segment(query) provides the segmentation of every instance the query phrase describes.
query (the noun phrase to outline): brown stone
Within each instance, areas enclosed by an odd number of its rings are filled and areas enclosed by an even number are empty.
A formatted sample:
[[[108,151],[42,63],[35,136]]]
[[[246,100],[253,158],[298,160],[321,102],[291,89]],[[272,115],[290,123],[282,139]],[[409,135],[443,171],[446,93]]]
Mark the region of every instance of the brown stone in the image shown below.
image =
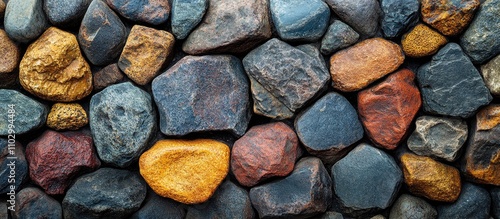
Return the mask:
[[[404,175],[405,181],[409,189],[413,194],[423,196],[431,200],[447,202],[453,202],[457,200],[461,191],[461,180],[459,171],[454,167],[443,164],[432,159],[431,158],[407,153],[401,157],[401,163]]]
[[[99,91],[113,84],[115,84],[123,81],[124,77],[124,76],[120,69],[119,68],[117,63],[115,63],[107,66],[101,69],[93,74],[93,86],[95,91]]]
[[[4,17],[4,13],[5,11],[6,5],[4,1],[5,0],[0,0],[0,17],[2,18]]]
[[[161,30],[157,30],[153,28],[138,25],[134,25],[132,28],[118,62],[119,68],[132,80],[138,84],[143,85],[147,84],[158,74],[161,67],[165,65],[168,57],[171,53],[173,49],[175,41],[174,36],[166,31]]]
[[[286,176],[293,170],[295,161],[298,154],[298,138],[294,131],[288,126],[281,122],[276,122],[252,127],[248,132],[234,143],[231,154],[231,169],[239,183],[244,186],[251,187],[266,179],[277,176]]]
[[[453,0],[421,0],[421,12],[423,21],[439,31],[443,34],[447,36],[451,36],[456,35],[462,32],[468,25],[474,16],[475,11],[480,5],[480,0],[459,0],[461,1]]]
[[[333,82],[333,87],[342,91],[347,92],[357,91],[365,87],[371,83],[397,69],[404,62],[404,54],[400,47],[396,44],[390,41],[380,38],[371,38],[363,41],[353,46],[338,52],[333,55],[330,60],[330,72]]]
[[[20,54],[19,49],[16,43],[8,37],[7,33],[2,29],[0,29],[0,74],[9,73],[11,73],[17,66],[19,62],[19,60]],[[1,0],[0,0],[1,3],[3,1]]]
[[[419,24],[409,32],[407,34],[403,35],[401,43],[402,44],[402,48],[405,54],[410,57],[416,57],[416,58],[428,56],[435,54],[439,49],[439,48],[447,43],[447,39],[443,35],[424,24]]]
[[[77,103],[57,103],[52,106],[51,110],[48,115],[47,122],[47,126],[53,129],[58,130],[76,130],[88,124],[88,119],[87,114],[81,105]]]
[[[370,139],[378,146],[391,150],[396,148],[405,136],[412,121],[419,109],[422,103],[420,93],[414,82],[415,74],[411,71],[407,69],[403,69],[390,75],[383,81],[358,93],[358,110],[360,118]]]
[[[47,30],[33,43],[28,48],[20,63],[19,78],[22,86],[28,91],[36,96],[46,100],[62,102],[69,102],[81,99],[90,94],[92,90],[92,75],[89,66],[82,55],[76,37],[72,34],[53,27]]]

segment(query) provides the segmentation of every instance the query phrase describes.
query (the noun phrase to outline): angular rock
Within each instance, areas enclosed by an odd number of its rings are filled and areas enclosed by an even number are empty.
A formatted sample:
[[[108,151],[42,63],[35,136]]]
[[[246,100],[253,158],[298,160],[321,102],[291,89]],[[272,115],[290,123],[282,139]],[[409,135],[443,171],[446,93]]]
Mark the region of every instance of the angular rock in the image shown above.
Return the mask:
[[[423,199],[413,196],[406,194],[402,194],[396,201],[392,207],[390,213],[389,219],[413,218],[417,219],[435,219],[437,216],[437,212],[435,208],[430,204]]]
[[[297,164],[293,172],[288,177],[255,187],[250,190],[250,198],[253,205],[257,211],[260,218],[304,218],[325,212],[332,200],[331,179],[322,163],[318,158],[312,157],[307,157],[301,159]]]
[[[439,159],[443,159],[449,162],[454,162],[459,155],[459,152],[467,139],[468,131],[467,123],[462,120],[454,118],[424,116],[420,116],[416,121],[416,128],[407,141],[408,148],[415,153],[422,156],[427,156]]]
[[[128,219],[160,219],[158,218],[167,219],[183,219],[185,216],[185,211],[181,204],[165,198],[159,196],[152,191],[148,191],[148,194],[141,208]]]
[[[78,41],[84,53],[91,63],[95,65],[105,65],[109,64],[119,56],[125,44],[127,37],[127,30],[126,28],[120,19],[106,3],[102,0],[93,0],[89,6],[85,14],[81,23],[78,35]]]
[[[298,157],[297,151],[299,150],[297,134],[288,126],[281,122],[276,122],[252,127],[248,132],[234,143],[231,153],[231,169],[239,183],[244,186],[251,187],[267,179],[274,177],[282,177],[287,175],[293,170],[295,162]]]
[[[409,128],[422,103],[419,91],[414,82],[415,75],[411,70],[403,69],[390,75],[383,81],[373,86],[358,93],[358,110],[361,120],[369,138],[378,146],[391,150],[396,148],[401,142],[406,135]]]
[[[355,1],[347,0],[324,0],[340,18],[362,35],[369,38],[375,35],[378,29],[379,18],[381,13],[379,2],[375,0],[359,0]]]
[[[182,47],[183,51],[191,55],[211,53],[244,53],[271,37],[271,27],[268,12],[269,6],[267,0],[241,0],[237,1],[229,0],[209,0],[209,6],[203,20],[199,26],[193,30],[184,43]]]
[[[310,107],[305,110],[295,118],[295,128],[299,138],[309,153],[318,157],[327,164],[333,164],[346,153],[345,149],[362,138],[364,132],[356,111],[346,98],[335,92],[331,92],[326,95],[317,101]]]
[[[43,10],[42,0],[9,0],[6,5],[4,21],[5,30],[11,39],[23,43],[27,43],[39,37],[49,26],[49,22],[46,17]]]
[[[129,171],[110,168],[101,168],[94,172],[83,176],[77,179],[75,183],[71,186],[62,202],[63,212],[65,219],[96,218],[110,219],[117,218],[126,218],[139,209],[146,196],[147,189],[145,184],[138,174]]]
[[[310,43],[308,44],[304,44],[296,46],[294,47],[297,49],[298,49],[307,54],[318,61],[321,65],[325,72],[328,72],[328,70],[327,66],[325,62],[325,59],[321,53],[317,43]]]
[[[440,47],[444,45],[448,42],[446,38],[438,32],[432,29],[424,24],[418,24],[409,32],[403,35],[401,43],[403,51],[407,56],[412,57],[418,58],[427,56],[435,54],[439,49]]]
[[[492,209],[491,213],[494,218],[500,218],[500,187],[495,187],[490,190],[491,200],[491,209]]]
[[[185,39],[189,34],[200,22],[207,11],[208,7],[209,0],[173,0],[172,5],[172,11],[171,20],[172,32],[176,37],[178,39]]]
[[[321,53],[325,55],[329,55],[341,49],[348,47],[357,42],[359,38],[359,34],[355,31],[348,25],[339,20],[335,20],[328,28],[327,32],[326,32],[321,41]]]
[[[453,202],[457,200],[461,190],[461,183],[459,171],[455,168],[436,161],[430,158],[407,153],[401,157],[401,163],[406,183],[410,192],[416,195],[422,196],[432,200],[444,202]]]
[[[152,92],[160,114],[160,130],[167,135],[185,135],[192,132],[228,130],[235,134],[240,136],[244,134],[250,119],[248,80],[245,76],[240,60],[233,56],[225,55],[209,55],[205,56],[186,56],[165,72],[152,81]]]
[[[48,115],[47,122],[47,126],[53,129],[58,130],[76,130],[88,124],[88,118],[86,112],[80,104],[76,103],[68,103],[70,104],[62,103],[55,103],[52,107]]]
[[[89,117],[90,127],[97,151],[101,160],[112,165],[120,167],[126,167],[136,160],[146,148],[149,142],[155,134],[156,128],[156,115],[150,95],[146,92],[128,82],[119,84],[113,85],[94,95],[90,102],[90,113]]]
[[[344,219],[343,215],[340,213],[332,211],[327,211],[326,213],[318,217],[314,217],[317,219]]]
[[[371,83],[396,70],[404,62],[404,54],[400,47],[396,44],[390,41],[380,38],[371,38],[358,43],[353,46],[334,54],[330,59],[330,72],[332,79],[334,88],[346,92],[357,91],[367,86]]]
[[[490,211],[491,199],[488,191],[482,187],[472,184],[468,183],[464,183],[461,193],[457,201],[451,204],[443,205],[438,206],[438,210],[439,218],[442,219],[468,218],[469,219],[488,219]]]
[[[94,91],[99,91],[109,86],[120,82],[123,80],[124,76],[120,69],[119,68],[117,63],[115,63],[107,66],[101,69],[93,74],[93,83]]]
[[[13,209],[16,210],[11,212],[13,219],[33,218],[42,218],[61,219],[63,218],[61,204],[57,201],[43,192],[39,189],[34,187],[28,187],[21,190],[16,196],[16,207]]]
[[[424,111],[434,114],[450,116],[457,116],[465,118],[472,116],[479,107],[487,104],[493,99],[478,71],[467,56],[462,51],[459,45],[454,43],[449,43],[433,56],[431,61],[421,66],[418,70],[417,77],[422,95]]]
[[[35,129],[37,129],[44,125],[47,117],[48,111],[46,106],[19,92],[14,90],[0,89],[0,102],[2,103],[0,106],[0,111],[5,115],[0,117],[0,135],[5,136],[9,134],[23,134]],[[15,126],[10,128],[15,132],[9,131],[9,124],[13,124]]]
[[[107,4],[114,10],[124,17],[131,20],[135,22],[143,22],[154,25],[159,25],[167,21],[170,13],[170,0],[142,0],[138,1],[134,0],[106,0]]]
[[[420,3],[418,0],[381,0],[381,9],[383,12],[383,17],[381,22],[381,26],[384,36],[388,38],[395,38],[399,36],[410,28],[416,25],[419,20],[420,14],[419,15]]]
[[[365,213],[374,212],[389,207],[396,198],[403,180],[403,175],[393,158],[384,152],[367,144],[360,144],[346,156],[333,165],[332,170],[333,186],[333,190],[342,208],[343,212],[351,216],[358,216]]]
[[[481,73],[483,77],[485,83],[488,88],[492,94],[496,96],[500,96],[500,55],[498,55],[487,63],[481,66]]]
[[[29,168],[30,178],[37,184],[44,189],[47,194],[52,195],[57,195],[64,194],[66,189],[79,174],[92,171],[98,168],[101,164],[93,146],[92,138],[85,134],[77,132],[71,132],[59,133],[51,130],[47,130],[37,139],[29,143],[26,148],[26,158],[29,164]]]
[[[214,140],[206,139],[199,139],[195,140],[160,140],[150,149],[142,154],[139,161],[140,172],[142,176],[153,190],[161,196],[166,197],[185,204],[197,204],[207,201],[214,193],[218,186],[226,176],[229,170],[230,152],[229,147],[225,144]]]
[[[11,193],[11,186],[13,185],[15,191],[18,191],[21,185],[28,175],[28,164],[26,160],[22,145],[18,141],[13,142],[9,139],[0,138],[0,194]],[[12,169],[10,168],[15,168],[12,173],[16,174],[14,178],[9,177],[11,174]],[[12,165],[12,161],[14,161],[16,165]],[[16,182],[11,182],[13,178]]]
[[[75,0],[71,1],[61,0],[44,0],[43,8],[48,19],[53,25],[63,27],[69,24],[76,23],[82,19],[86,11],[92,0]]]
[[[451,36],[456,35],[462,32],[468,25],[474,16],[474,14],[480,3],[479,0],[432,0],[422,0],[421,5],[421,12],[423,21],[439,31],[443,34],[447,36]]]
[[[294,116],[294,112],[293,112],[283,104],[280,100],[267,90],[256,80],[252,77],[249,77],[250,83],[250,87],[252,95],[253,101],[253,112],[256,114],[279,120],[292,118]]]
[[[4,75],[4,74],[13,72],[18,66],[20,57],[20,52],[18,47],[16,43],[10,39],[6,32],[2,29],[0,29],[0,74],[3,79]],[[0,0],[1,3],[4,0]]]

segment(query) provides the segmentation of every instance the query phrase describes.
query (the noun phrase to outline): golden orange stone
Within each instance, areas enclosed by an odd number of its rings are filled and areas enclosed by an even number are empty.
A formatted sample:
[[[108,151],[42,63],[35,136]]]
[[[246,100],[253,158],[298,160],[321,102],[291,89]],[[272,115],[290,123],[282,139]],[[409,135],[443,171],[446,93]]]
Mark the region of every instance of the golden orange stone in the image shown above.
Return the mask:
[[[453,0],[421,0],[421,8],[422,20],[433,27],[438,30],[443,34],[447,36],[457,35],[463,31],[467,26],[470,22],[474,16],[475,11],[480,5],[480,0],[459,0],[461,1]]]
[[[415,27],[409,32],[402,37],[402,42],[401,42],[403,50],[407,56],[416,58],[423,57],[435,54],[439,49],[439,48],[447,43],[447,39],[442,35],[438,32],[423,24],[420,24]]]
[[[53,129],[58,130],[76,130],[88,124],[88,119],[87,115],[85,111],[81,105],[76,103],[57,103],[52,106],[51,110],[48,115],[47,122],[47,126]]]

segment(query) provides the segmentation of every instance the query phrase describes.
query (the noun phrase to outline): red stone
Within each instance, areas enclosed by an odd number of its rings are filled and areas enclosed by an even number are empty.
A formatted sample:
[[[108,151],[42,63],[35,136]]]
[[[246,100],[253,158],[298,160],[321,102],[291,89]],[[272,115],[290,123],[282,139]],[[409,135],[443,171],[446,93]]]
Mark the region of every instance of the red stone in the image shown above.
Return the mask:
[[[414,84],[415,74],[411,71],[407,69],[403,69],[394,73],[378,84],[359,92],[358,97],[358,110],[360,118],[369,137],[377,146],[390,150],[395,149],[405,136],[410,125],[422,103],[420,93],[418,89]]]

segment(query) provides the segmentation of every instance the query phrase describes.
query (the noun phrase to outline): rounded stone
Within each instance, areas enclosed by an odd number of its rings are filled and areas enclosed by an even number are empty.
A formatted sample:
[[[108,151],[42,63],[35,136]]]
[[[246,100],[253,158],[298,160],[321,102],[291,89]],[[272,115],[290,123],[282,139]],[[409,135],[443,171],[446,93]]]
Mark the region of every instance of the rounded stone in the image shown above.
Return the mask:
[[[0,117],[0,136],[6,136],[9,134],[23,134],[42,127],[46,122],[48,111],[47,107],[39,102],[15,90],[4,89],[0,89],[0,102],[2,103],[0,106],[0,111],[5,115]],[[13,128],[12,125],[9,132],[9,124],[13,124]]]
[[[6,5],[5,12],[4,21],[5,30],[11,39],[23,43],[27,43],[39,37],[49,26],[49,21],[47,20],[43,10],[43,0],[9,0]]]
[[[63,218],[61,204],[53,198],[49,196],[39,189],[34,187],[28,187],[23,189],[16,194],[16,205],[13,212],[11,210],[11,215],[13,219],[36,218],[42,218],[61,219]]]
[[[70,1],[64,0],[44,0],[43,8],[46,15],[49,21],[54,25],[62,27],[78,22],[84,15],[86,11],[92,0],[74,0]]]
[[[15,186],[14,191],[18,191],[22,183],[24,182],[28,175],[28,163],[25,157],[24,148],[19,142],[10,140],[6,138],[0,138],[0,189],[0,194],[12,193],[11,190],[11,186]],[[15,175],[12,179],[11,172],[11,168],[15,167]],[[12,165],[12,161],[14,161],[16,165]],[[11,182],[13,178],[15,181]]]
[[[421,0],[421,8],[422,20],[445,35],[450,36],[456,35],[462,32],[468,25],[474,16],[475,10],[479,7],[480,1],[478,0]]]
[[[358,0],[354,1],[350,0],[324,0],[340,18],[352,27],[359,33],[365,37],[371,37],[375,35],[379,27],[379,18],[382,12],[380,8],[379,2],[376,0]]]
[[[485,189],[479,186],[472,184],[468,183],[464,183],[461,193],[458,199],[453,203],[444,205],[440,205],[437,207],[439,216],[438,219],[453,219],[457,218],[480,219],[488,219],[490,215],[491,198],[489,192]]]
[[[171,20],[172,32],[176,37],[178,39],[185,39],[194,28],[200,23],[208,8],[209,0],[173,0],[172,5],[172,11]]]
[[[483,77],[485,83],[488,88],[492,94],[496,96],[500,96],[500,55],[498,55],[487,63],[481,66],[481,73]]]
[[[339,20],[335,20],[328,28],[321,41],[321,53],[325,55],[329,55],[341,49],[348,47],[357,42],[359,38],[359,34],[348,25]]]
[[[389,219],[435,219],[437,216],[437,212],[435,208],[430,204],[423,199],[413,196],[406,194],[402,194],[396,201],[392,207],[390,213]]]
[[[159,25],[167,21],[170,13],[170,0],[106,0],[107,4],[121,15],[126,18],[136,22],[143,22],[148,23],[154,25]]]
[[[409,32],[403,35],[401,42],[402,48],[404,52],[407,56],[412,57],[418,58],[432,55],[436,53],[439,49],[439,48],[447,43],[447,39],[442,35],[438,32],[432,29],[424,24],[418,24]]]
[[[47,126],[53,129],[58,130],[76,130],[88,124],[88,120],[86,112],[80,104],[76,103],[55,103],[52,107],[48,115],[47,122]]]
[[[9,38],[6,32],[2,29],[0,29],[0,74],[3,78],[4,77],[3,73],[4,74],[13,72],[18,66],[20,57],[20,52],[18,47],[16,43]],[[4,0],[0,0],[1,3]]]

